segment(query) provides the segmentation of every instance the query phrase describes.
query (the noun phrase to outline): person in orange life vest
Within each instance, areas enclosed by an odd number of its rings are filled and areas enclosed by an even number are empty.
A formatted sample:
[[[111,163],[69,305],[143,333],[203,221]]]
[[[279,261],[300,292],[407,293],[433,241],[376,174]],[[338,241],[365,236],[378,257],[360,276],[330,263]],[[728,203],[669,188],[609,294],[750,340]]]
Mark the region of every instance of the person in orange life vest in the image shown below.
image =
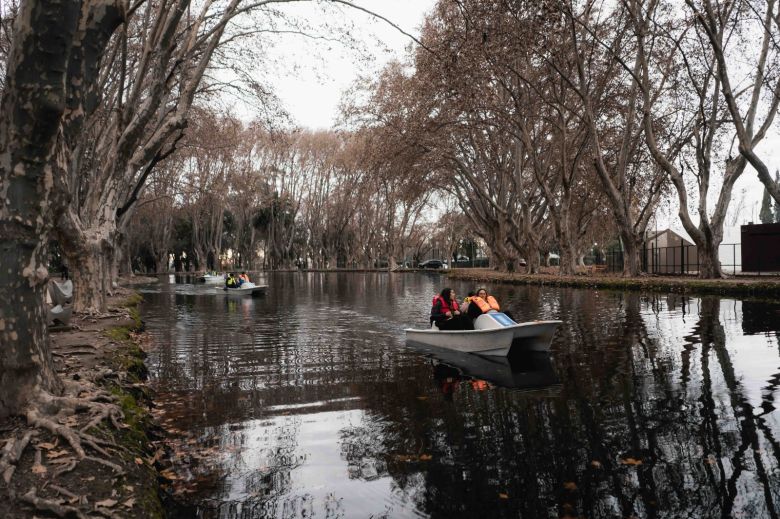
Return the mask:
[[[448,288],[444,288],[441,293],[433,298],[430,319],[431,323],[435,323],[440,330],[464,330],[473,329],[473,324],[467,316],[461,314],[454,290]]]
[[[498,302],[493,296],[490,296],[484,288],[480,288],[477,292],[476,297],[472,298],[471,303],[469,306],[469,316],[473,319],[484,313],[487,313],[491,311],[502,311]],[[503,313],[513,320],[512,315],[505,311]]]

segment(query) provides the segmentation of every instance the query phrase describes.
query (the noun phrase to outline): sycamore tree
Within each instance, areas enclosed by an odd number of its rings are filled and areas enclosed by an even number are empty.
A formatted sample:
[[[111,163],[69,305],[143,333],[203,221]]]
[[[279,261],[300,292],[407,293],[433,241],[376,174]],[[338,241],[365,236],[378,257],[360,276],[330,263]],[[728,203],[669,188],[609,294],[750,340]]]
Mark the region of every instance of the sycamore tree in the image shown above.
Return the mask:
[[[118,0],[23,0],[12,14],[12,29],[4,17],[0,50],[2,77],[0,100],[0,362],[0,417],[25,416],[29,430],[7,439],[0,462],[0,470],[7,484],[35,429],[45,429],[66,442],[79,460],[88,459],[118,474],[122,469],[110,461],[105,442],[93,435],[93,429],[107,419],[116,426],[123,415],[116,399],[86,380],[62,380],[55,374],[50,349],[44,298],[48,280],[47,245],[55,230],[76,282],[75,310],[100,313],[106,309],[106,296],[115,277],[124,219],[131,217],[154,168],[174,152],[188,122],[196,98],[219,80],[205,81],[216,52],[226,42],[237,42],[245,35],[281,30],[272,22],[282,15],[271,6],[286,4],[284,0],[193,2],[189,0],[136,1]],[[24,500],[59,515],[80,515],[79,509],[37,499],[33,493]],[[78,430],[58,419],[75,412],[88,413],[88,425]],[[246,27],[231,25],[238,17],[260,12]],[[330,0],[327,4],[350,5],[344,0]]]

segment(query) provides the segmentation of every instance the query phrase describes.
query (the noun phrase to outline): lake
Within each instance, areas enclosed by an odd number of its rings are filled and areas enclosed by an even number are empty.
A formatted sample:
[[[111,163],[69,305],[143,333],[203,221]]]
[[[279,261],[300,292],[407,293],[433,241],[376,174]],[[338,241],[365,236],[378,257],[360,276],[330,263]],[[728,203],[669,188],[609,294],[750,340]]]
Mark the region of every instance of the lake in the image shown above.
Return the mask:
[[[780,514],[780,414],[775,403],[780,396],[780,302],[539,287],[489,286],[490,292],[519,320],[562,319],[549,355],[515,356],[508,360],[462,355],[443,355],[406,344],[403,328],[427,326],[432,297],[447,283],[461,298],[475,286],[435,274],[337,273],[277,273],[254,281],[270,285],[265,297],[229,298],[183,277],[163,276],[160,283],[143,289],[142,317],[157,346],[147,359],[161,420],[175,437],[175,494],[200,517],[238,518],[271,517],[553,517],[720,517],[775,518]]]

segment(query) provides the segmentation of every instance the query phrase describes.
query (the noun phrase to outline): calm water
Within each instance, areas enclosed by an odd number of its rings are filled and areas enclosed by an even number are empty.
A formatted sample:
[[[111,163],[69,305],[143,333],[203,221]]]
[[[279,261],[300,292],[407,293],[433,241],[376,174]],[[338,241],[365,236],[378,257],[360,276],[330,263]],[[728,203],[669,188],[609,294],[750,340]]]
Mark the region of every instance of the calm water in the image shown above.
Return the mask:
[[[281,274],[268,277],[269,292],[265,297],[236,299],[212,295],[210,289],[166,279],[145,292],[144,319],[160,347],[148,360],[168,425],[182,435],[178,491],[205,517],[568,517],[777,517],[780,512],[780,412],[774,403],[780,395],[780,303],[531,287],[495,287],[492,292],[520,320],[555,318],[563,320],[550,356],[493,361],[471,356],[438,357],[405,344],[403,327],[426,325],[431,298],[444,280],[433,274]],[[450,281],[462,297],[471,286]]]

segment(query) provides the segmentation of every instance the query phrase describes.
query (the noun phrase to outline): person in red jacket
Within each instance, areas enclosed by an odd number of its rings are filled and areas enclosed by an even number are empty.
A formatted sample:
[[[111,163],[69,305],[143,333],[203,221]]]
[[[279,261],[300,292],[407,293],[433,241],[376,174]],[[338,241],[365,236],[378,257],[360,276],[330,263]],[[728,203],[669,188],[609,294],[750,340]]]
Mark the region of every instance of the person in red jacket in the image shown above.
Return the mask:
[[[450,288],[444,288],[441,293],[433,298],[430,319],[440,330],[466,330],[473,329],[473,324],[470,318],[461,314],[454,290]]]

